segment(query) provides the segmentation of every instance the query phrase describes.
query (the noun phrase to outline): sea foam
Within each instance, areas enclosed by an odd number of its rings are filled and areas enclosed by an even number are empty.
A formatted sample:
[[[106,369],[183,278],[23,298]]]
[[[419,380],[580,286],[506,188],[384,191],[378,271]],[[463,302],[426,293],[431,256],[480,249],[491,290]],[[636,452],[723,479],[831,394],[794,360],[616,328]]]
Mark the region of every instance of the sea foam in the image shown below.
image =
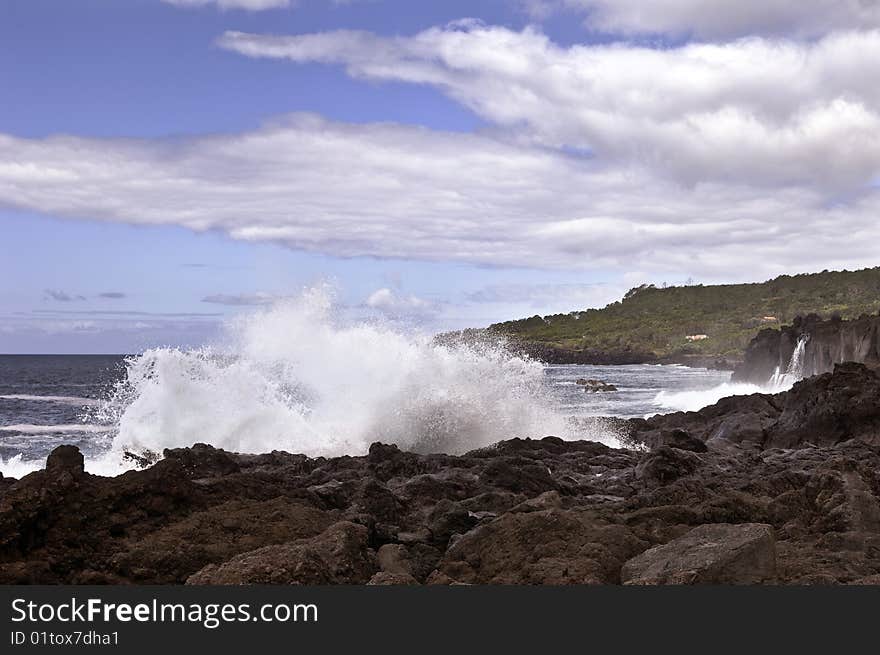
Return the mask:
[[[681,391],[660,391],[653,401],[658,408],[664,411],[696,411],[713,404],[725,397],[758,393],[773,394],[789,390],[793,385],[804,377],[804,356],[808,337],[801,337],[785,370],[778,368],[767,382],[762,385],[746,383],[727,382],[709,389]]]
[[[255,453],[281,450],[312,455],[364,454],[372,442],[381,441],[419,452],[459,453],[514,437],[542,437],[583,438],[618,444],[613,431],[596,424],[586,431],[556,410],[544,381],[544,366],[536,361],[512,355],[502,342],[440,344],[427,335],[404,332],[386,324],[369,323],[343,324],[336,320],[331,294],[323,287],[265,309],[236,318],[227,325],[224,337],[212,346],[196,350],[152,349],[127,361],[126,376],[97,412],[98,420],[115,428],[112,450],[102,461],[87,463],[87,468],[103,471],[114,468],[124,452],[161,453],[164,448],[185,447],[200,442],[237,452]]]

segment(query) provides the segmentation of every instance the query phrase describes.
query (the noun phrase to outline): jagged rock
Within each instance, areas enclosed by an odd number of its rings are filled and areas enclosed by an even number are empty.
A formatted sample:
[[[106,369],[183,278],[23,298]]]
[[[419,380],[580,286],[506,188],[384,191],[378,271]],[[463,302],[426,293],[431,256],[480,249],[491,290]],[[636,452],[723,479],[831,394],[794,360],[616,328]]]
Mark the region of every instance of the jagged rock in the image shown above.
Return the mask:
[[[435,542],[444,546],[454,534],[467,532],[479,521],[476,517],[459,503],[444,499],[437,503],[427,517],[428,528]]]
[[[636,478],[646,484],[651,485],[665,485],[683,476],[689,475],[698,469],[703,461],[696,455],[690,452],[667,446],[661,446],[644,456],[635,469]]]
[[[551,469],[545,465],[537,463],[533,460],[521,457],[509,457],[501,456],[489,461],[483,472],[481,478],[498,487],[520,493],[536,494],[559,488],[551,474]]]
[[[356,506],[361,511],[369,514],[377,521],[393,524],[398,522],[403,508],[401,502],[387,486],[378,480],[370,478],[363,485],[355,497]]]
[[[681,537],[663,545],[655,547],[624,563],[621,573],[622,582],[629,585],[694,584],[755,584],[774,581],[776,574],[776,557],[775,540],[772,526],[761,524],[744,524],[738,525],[717,524],[699,526]]]
[[[196,444],[191,448],[166,449],[163,454],[166,459],[178,461],[189,477],[200,478],[237,473],[240,469],[239,464],[226,452],[205,444]]]
[[[413,576],[408,574],[392,573],[383,571],[373,575],[367,584],[371,586],[383,586],[406,585],[418,585],[419,583]]]
[[[448,549],[437,571],[451,581],[472,584],[536,584],[547,585],[616,583],[622,561],[644,548],[644,544],[626,527],[607,523],[588,513],[559,510],[547,510],[534,512],[506,514],[462,536]]]
[[[601,392],[611,392],[619,390],[615,385],[596,379],[587,379],[581,378],[576,381],[576,384],[585,387],[585,391],[594,393]]]
[[[709,449],[704,441],[692,435],[686,430],[679,428],[674,428],[670,429],[659,429],[650,431],[646,431],[640,435],[640,441],[653,449],[662,446],[667,446],[681,450],[685,450],[700,453],[705,452]]]
[[[379,566],[383,572],[391,574],[404,575],[412,575],[413,569],[407,548],[399,544],[384,544],[377,552],[377,561]]]
[[[62,445],[57,447],[49,454],[46,464],[46,469],[47,473],[57,476],[66,474],[75,478],[84,474],[84,458],[82,454],[76,446],[68,445]]]
[[[317,536],[282,545],[269,546],[239,555],[220,565],[209,565],[189,578],[186,583],[192,585],[291,584],[324,585],[329,584],[366,584],[377,571],[375,556],[368,548],[368,532],[365,527],[346,522],[335,524]]]
[[[332,515],[310,506],[280,498],[267,501],[233,500],[203,511],[196,512],[179,521],[145,536],[133,539],[121,553],[112,558],[111,563],[115,573],[121,577],[161,584],[182,583],[190,576],[209,564],[222,563],[241,553],[267,546],[315,536],[327,529],[334,521]]]
[[[851,439],[858,439],[880,445],[880,376],[858,362],[835,365],[834,371],[796,384],[791,390],[782,396],[782,412],[765,443],[771,447],[795,447],[805,442],[820,446],[831,445]]]
[[[680,450],[690,451],[699,453],[706,452],[708,449],[705,443],[699,439],[690,435],[687,431],[680,429],[675,429],[665,432],[662,436],[663,444]]]
[[[522,502],[510,509],[510,513],[515,513],[541,511],[552,509],[561,509],[563,506],[563,501],[558,491],[550,491],[542,494],[536,497]]]

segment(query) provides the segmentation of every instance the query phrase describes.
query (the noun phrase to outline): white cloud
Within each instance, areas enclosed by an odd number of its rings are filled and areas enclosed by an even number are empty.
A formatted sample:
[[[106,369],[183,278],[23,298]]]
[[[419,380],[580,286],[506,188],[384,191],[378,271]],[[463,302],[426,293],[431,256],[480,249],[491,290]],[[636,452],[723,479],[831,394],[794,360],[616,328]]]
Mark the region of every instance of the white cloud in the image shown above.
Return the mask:
[[[880,27],[880,2],[875,0],[594,0],[527,0],[533,15],[559,8],[580,10],[587,15],[585,21],[588,27],[606,32],[627,34],[660,33],[683,35],[691,34],[706,38],[725,38],[756,34],[777,34],[807,36],[815,36],[838,30],[872,28]]]
[[[271,9],[284,8],[295,5],[295,1],[289,0],[160,0],[164,3],[184,8],[196,8],[211,5],[215,5],[222,10],[233,9],[241,9],[249,11],[259,11]]]
[[[363,32],[341,31],[288,37],[227,33],[218,41],[222,47],[250,56],[345,65],[352,77],[433,85],[489,121],[516,133],[522,140],[552,148],[573,147],[608,164],[648,166],[653,172],[690,185],[702,182],[738,183],[770,188],[783,185],[810,185],[839,192],[862,188],[880,174],[880,44],[880,31],[839,33],[808,43],[752,38],[724,45],[692,44],[670,49],[654,49],[624,44],[560,47],[532,28],[521,32],[470,23],[430,29],[411,37],[382,37]]]
[[[165,140],[56,137],[34,139],[0,135],[0,205],[60,216],[147,225],[180,225],[195,231],[220,230],[239,240],[277,242],[291,247],[340,256],[367,256],[465,262],[502,266],[572,269],[641,270],[672,276],[684,273],[706,280],[768,277],[781,272],[874,265],[880,236],[880,189],[867,189],[843,203],[814,185],[772,187],[713,180],[683,187],[649,166],[592,160],[488,136],[446,133],[389,124],[348,125],[326,121],[310,115],[295,115],[247,133]]]
[[[365,303],[367,307],[394,315],[405,315],[433,313],[436,309],[433,303],[413,295],[404,295],[387,288],[380,288],[369,295]]]

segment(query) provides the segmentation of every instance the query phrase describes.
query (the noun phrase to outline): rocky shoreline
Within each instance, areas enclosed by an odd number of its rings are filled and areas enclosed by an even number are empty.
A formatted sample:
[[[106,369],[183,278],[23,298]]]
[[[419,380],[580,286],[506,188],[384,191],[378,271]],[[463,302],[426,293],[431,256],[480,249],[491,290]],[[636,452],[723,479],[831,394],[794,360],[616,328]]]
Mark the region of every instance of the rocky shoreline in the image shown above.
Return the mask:
[[[634,446],[617,450],[594,442],[513,439],[459,456],[413,454],[377,442],[361,457],[315,458],[279,452],[257,455],[234,454],[203,445],[166,451],[164,459],[145,469],[106,479],[83,472],[83,457],[74,446],[61,446],[48,457],[47,467],[20,480],[0,479],[0,582],[10,584],[258,584],[880,584],[880,376],[860,364],[846,364],[827,374],[800,382],[788,393],[729,398],[699,412],[673,414],[645,420],[607,422]]]

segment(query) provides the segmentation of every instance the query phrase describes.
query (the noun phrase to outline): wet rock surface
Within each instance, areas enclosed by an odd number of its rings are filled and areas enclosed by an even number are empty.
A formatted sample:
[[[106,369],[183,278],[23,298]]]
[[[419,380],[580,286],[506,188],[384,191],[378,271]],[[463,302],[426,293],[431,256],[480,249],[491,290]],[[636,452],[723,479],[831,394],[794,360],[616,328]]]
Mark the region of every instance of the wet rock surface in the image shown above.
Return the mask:
[[[702,411],[618,423],[634,447],[616,450],[595,442],[513,439],[462,455],[418,455],[377,443],[363,457],[313,458],[280,452],[241,456],[203,445],[166,451],[161,462],[108,479],[83,472],[80,452],[70,446],[54,451],[45,470],[0,485],[0,583],[91,584],[167,583],[212,584],[878,584],[880,564],[880,378],[863,366],[847,364],[828,374],[801,382],[789,393],[726,399]]]

